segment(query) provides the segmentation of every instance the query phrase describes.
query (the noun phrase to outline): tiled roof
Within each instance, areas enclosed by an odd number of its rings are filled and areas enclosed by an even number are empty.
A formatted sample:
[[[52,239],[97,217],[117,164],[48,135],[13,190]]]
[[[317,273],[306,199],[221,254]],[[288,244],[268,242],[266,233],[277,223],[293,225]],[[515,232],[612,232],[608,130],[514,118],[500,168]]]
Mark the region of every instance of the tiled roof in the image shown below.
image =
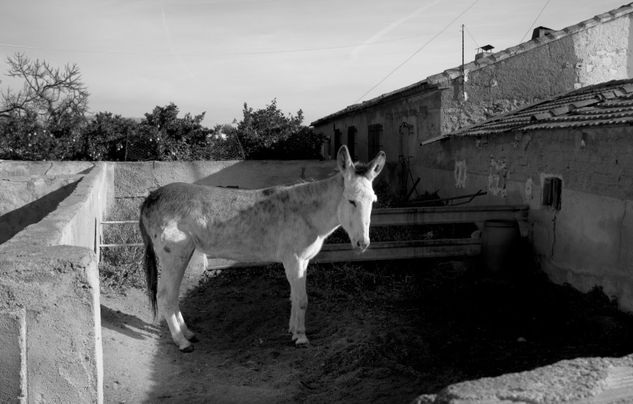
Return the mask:
[[[633,12],[633,2],[570,26],[558,31],[548,32],[543,36],[486,56],[464,65],[464,71],[472,72],[479,69],[560,39],[592,27],[618,18]],[[312,122],[313,126],[321,125],[339,117],[370,107],[391,98],[404,95],[409,91],[424,86],[431,89],[439,86],[462,75],[462,68],[459,66],[428,77],[418,82],[360,103],[350,105],[343,109]]]
[[[498,134],[514,131],[524,131],[611,125],[633,125],[633,79],[616,80],[582,88],[552,98],[488,120],[435,139],[436,140],[453,136],[470,136]]]

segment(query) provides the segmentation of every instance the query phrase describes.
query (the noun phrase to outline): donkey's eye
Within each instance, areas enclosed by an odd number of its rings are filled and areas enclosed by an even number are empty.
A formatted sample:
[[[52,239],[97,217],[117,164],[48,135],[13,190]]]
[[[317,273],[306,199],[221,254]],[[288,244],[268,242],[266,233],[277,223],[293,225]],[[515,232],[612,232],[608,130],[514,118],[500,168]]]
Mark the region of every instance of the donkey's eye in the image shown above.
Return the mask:
[[[356,207],[357,205],[356,201],[352,200],[349,200],[349,202],[352,206]]]

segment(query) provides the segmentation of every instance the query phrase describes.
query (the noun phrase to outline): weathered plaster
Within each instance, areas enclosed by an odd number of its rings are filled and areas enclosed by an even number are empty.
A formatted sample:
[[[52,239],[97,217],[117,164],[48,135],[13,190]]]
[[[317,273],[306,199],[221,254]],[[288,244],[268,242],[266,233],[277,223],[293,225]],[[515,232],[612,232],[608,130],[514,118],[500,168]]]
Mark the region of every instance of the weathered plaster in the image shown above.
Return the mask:
[[[456,160],[455,163],[454,175],[455,179],[455,188],[465,188],[467,179],[467,165],[465,160]]]
[[[498,160],[491,156],[490,161],[488,180],[488,192],[495,196],[505,198],[507,194],[506,185],[508,173],[508,168],[507,163],[503,160]]]
[[[0,312],[5,313],[17,310],[25,312],[25,323],[26,364],[13,361],[8,371],[15,375],[20,374],[20,383],[27,392],[29,402],[103,402],[103,365],[101,339],[96,222],[108,207],[112,198],[113,170],[107,164],[99,163],[85,174],[71,193],[49,214],[40,221],[30,225],[0,246]],[[17,339],[21,331],[14,327],[7,332],[10,338]],[[57,164],[64,166],[62,162],[45,168],[50,172]],[[18,366],[26,366],[26,376],[21,370]],[[11,168],[10,162],[3,162],[2,166]]]
[[[614,20],[594,26],[578,33],[572,37],[574,41],[574,50],[577,56],[578,87],[583,87],[587,85],[618,79],[628,78],[629,66],[631,55],[629,39],[631,35],[631,19],[627,17]]]
[[[423,146],[422,163],[414,168],[422,174],[421,188],[426,191],[439,190],[441,198],[474,193],[488,188],[488,195],[473,200],[474,204],[508,204],[525,203],[530,205],[531,240],[537,257],[552,280],[559,282],[568,282],[583,291],[599,286],[609,295],[617,298],[620,306],[633,312],[633,293],[626,288],[633,286],[633,275],[630,271],[633,261],[633,194],[633,140],[630,135],[630,127],[603,127],[522,133],[513,133],[477,139],[473,137],[456,137]],[[543,178],[553,176],[563,179],[561,211],[542,205]],[[468,180],[463,188],[455,188],[455,166],[462,161],[468,166]]]

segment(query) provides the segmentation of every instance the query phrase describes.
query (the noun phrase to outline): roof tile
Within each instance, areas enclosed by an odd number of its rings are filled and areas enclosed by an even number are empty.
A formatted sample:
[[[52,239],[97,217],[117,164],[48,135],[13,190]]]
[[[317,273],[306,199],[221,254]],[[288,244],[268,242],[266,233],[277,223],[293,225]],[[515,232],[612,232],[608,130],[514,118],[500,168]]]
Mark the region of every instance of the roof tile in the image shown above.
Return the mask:
[[[628,125],[633,126],[633,79],[616,80],[578,89],[529,106],[516,111],[495,117],[487,121],[457,131],[443,138],[454,136],[473,136],[488,134],[499,134],[514,130],[527,131],[545,129],[555,129],[602,126],[609,125]]]

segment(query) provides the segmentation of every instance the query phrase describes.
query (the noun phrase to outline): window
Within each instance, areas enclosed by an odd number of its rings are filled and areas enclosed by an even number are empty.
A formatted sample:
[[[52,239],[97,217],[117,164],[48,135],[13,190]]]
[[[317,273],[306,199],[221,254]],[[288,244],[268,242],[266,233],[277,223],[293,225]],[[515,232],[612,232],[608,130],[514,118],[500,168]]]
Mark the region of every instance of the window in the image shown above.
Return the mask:
[[[356,144],[356,137],[357,129],[353,126],[352,126],[348,128],[347,139],[347,144],[352,161],[357,159],[355,148]]]
[[[383,129],[382,124],[373,124],[368,126],[368,159],[372,159],[381,149],[381,140]]]
[[[561,210],[562,178],[552,177],[545,177],[543,184],[543,191],[542,206],[549,206],[556,210]]]

